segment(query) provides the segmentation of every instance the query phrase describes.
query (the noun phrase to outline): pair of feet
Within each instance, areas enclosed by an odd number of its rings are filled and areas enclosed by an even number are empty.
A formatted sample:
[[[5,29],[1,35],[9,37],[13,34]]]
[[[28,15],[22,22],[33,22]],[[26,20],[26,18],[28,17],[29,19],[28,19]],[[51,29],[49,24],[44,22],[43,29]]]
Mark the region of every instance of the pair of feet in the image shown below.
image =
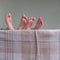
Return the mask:
[[[25,15],[24,14],[21,18],[21,23],[20,23],[18,28],[16,29],[18,30],[27,29],[25,30],[30,30],[32,28],[30,28],[34,22],[35,20],[35,18],[33,17],[29,18]],[[5,29],[11,30],[15,30],[12,24],[12,17],[11,13],[8,13],[6,16],[5,22],[6,20],[7,28]],[[43,21],[41,16],[40,19],[39,17],[35,27],[33,29],[35,30],[40,29],[43,24]]]

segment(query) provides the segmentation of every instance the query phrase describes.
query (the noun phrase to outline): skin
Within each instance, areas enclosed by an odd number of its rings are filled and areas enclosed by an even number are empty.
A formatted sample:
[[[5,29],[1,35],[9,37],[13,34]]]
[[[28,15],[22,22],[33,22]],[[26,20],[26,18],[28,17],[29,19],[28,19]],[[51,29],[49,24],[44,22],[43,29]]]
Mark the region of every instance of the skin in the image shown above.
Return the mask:
[[[31,28],[30,28],[33,24],[35,20],[35,18],[33,17],[28,18],[25,14],[21,17],[21,22],[18,27],[17,30],[23,30],[23,29],[27,30],[31,30]],[[9,30],[15,30],[12,24],[12,17],[11,13],[9,13],[6,15],[6,19],[5,19],[7,27],[6,29]],[[37,30],[41,28],[43,24],[43,20],[42,17],[39,17],[35,27],[32,29]]]
[[[27,23],[28,19],[27,16],[24,14],[21,18],[21,23],[20,23],[18,28],[16,29],[18,30],[20,30],[25,29],[23,28],[27,25],[28,21]]]
[[[12,23],[12,17],[11,13],[8,13],[6,16],[5,20],[7,27],[6,29],[10,30],[14,30]]]
[[[28,19],[28,22],[26,26],[25,27],[26,30],[30,30],[32,28],[30,28],[34,22],[35,18],[33,17],[32,17]]]
[[[41,28],[43,24],[43,20],[42,17],[39,17],[36,25],[34,29],[35,29],[37,30]]]

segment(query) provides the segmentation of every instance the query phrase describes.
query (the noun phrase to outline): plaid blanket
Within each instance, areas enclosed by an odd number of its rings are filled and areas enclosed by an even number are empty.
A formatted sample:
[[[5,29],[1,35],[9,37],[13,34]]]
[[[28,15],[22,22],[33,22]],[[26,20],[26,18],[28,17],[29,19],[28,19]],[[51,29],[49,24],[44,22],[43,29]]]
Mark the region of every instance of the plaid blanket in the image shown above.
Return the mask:
[[[59,56],[60,58],[60,30],[44,30],[32,31],[34,30],[28,31],[13,31],[5,30],[1,30],[0,33],[0,60],[60,60]]]

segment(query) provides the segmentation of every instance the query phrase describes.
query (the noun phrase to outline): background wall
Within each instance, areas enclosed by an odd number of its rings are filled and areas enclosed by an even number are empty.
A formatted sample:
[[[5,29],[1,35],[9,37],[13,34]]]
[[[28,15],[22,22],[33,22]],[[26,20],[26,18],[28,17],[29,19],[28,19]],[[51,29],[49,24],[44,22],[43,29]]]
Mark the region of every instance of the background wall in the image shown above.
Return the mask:
[[[19,22],[21,17],[23,14],[26,14],[28,17],[31,17],[32,16],[36,17],[37,18],[41,16],[43,17],[43,21],[44,21],[44,26],[42,27],[42,29],[59,29],[60,28],[60,0],[0,0],[0,28],[4,27],[3,28],[6,27],[6,24],[5,24],[5,16],[8,12],[11,12],[13,17],[13,25],[16,28],[19,25]],[[32,27],[34,27],[35,24]],[[35,22],[35,23],[37,23]]]

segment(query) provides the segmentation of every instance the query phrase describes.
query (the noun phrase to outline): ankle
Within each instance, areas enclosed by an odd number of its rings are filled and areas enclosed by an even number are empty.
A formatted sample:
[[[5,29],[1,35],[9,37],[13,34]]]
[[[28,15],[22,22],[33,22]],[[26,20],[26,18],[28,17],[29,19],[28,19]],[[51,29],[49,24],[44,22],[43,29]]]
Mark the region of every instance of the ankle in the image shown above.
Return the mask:
[[[30,30],[30,27],[25,27],[25,29]]]

